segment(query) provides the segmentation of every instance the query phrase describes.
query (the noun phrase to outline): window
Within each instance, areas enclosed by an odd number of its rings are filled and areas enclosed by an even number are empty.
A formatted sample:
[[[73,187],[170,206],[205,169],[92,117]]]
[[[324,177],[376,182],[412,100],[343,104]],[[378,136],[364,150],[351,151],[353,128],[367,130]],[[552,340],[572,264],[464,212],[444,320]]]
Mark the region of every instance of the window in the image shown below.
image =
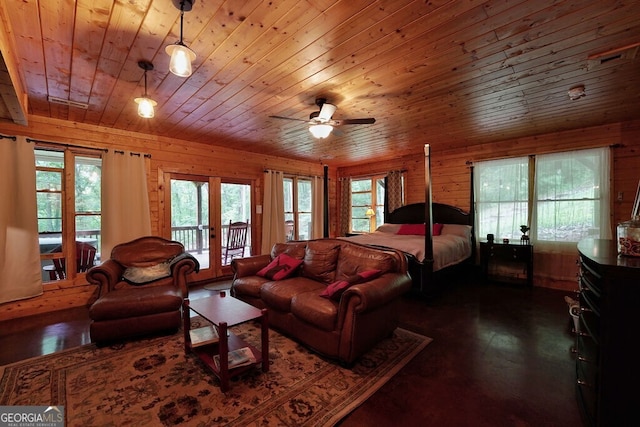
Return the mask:
[[[384,218],[385,183],[384,176],[376,176],[372,177],[351,179],[351,231],[355,233],[364,233],[373,232],[378,226],[382,225]]]
[[[312,182],[310,178],[300,177],[284,176],[284,195],[285,231],[287,240],[309,240],[312,233]]]
[[[605,238],[609,236],[609,151],[604,148],[509,159],[477,163],[475,170],[476,194],[476,213],[479,237],[493,232],[498,240],[505,238],[520,240],[520,226],[531,224],[530,239],[539,242],[577,242],[586,237]],[[530,182],[532,174],[534,179]]]
[[[75,273],[66,272],[65,254],[75,255],[76,242],[87,243],[99,250],[101,230],[101,158],[70,152],[42,150],[38,148],[35,152],[36,164],[36,187],[40,249],[43,269],[43,281],[60,280],[73,277]],[[67,169],[66,164],[74,166]],[[73,196],[69,198],[69,190]]]

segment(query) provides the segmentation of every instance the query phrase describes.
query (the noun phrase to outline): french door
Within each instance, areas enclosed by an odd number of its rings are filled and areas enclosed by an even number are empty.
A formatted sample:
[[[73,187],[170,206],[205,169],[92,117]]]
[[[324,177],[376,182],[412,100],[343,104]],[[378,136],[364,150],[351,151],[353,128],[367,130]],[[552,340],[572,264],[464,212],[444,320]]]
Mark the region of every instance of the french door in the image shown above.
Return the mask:
[[[225,257],[229,225],[230,222],[247,222],[249,226],[244,252],[237,256],[251,256],[251,203],[252,185],[250,180],[232,180],[216,177],[171,173],[164,179],[170,190],[165,192],[166,204],[169,209],[167,221],[170,225],[171,239],[181,242],[187,251],[197,258],[200,264],[200,270],[195,276],[194,281],[206,281],[231,275],[231,257]]]

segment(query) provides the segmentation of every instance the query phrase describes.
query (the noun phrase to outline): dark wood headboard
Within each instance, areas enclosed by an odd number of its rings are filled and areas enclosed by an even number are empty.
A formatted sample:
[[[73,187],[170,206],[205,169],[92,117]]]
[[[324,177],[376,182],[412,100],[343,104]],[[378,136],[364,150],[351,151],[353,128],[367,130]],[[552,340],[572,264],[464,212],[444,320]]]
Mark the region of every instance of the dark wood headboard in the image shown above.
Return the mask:
[[[432,219],[433,223],[451,224],[461,224],[473,226],[473,217],[470,213],[466,212],[459,208],[454,206],[438,203],[432,203]],[[403,206],[385,215],[385,222],[389,223],[398,224],[408,223],[411,224],[419,224],[425,222],[425,203],[415,203]]]

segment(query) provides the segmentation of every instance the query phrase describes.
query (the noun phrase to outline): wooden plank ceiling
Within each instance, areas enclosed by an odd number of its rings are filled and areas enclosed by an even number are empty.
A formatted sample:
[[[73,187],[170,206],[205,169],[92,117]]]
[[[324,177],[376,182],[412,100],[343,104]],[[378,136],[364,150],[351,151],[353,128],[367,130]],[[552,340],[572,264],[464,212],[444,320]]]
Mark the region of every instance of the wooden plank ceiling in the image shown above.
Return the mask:
[[[577,0],[412,1],[408,0],[310,0],[248,1],[195,0],[191,11],[184,13],[184,43],[197,53],[192,76],[180,78],[168,72],[169,59],[164,48],[180,39],[180,13],[171,0],[1,0],[4,31],[15,47],[15,61],[28,95],[29,114],[147,133],[339,166],[421,152],[424,143],[431,143],[435,149],[457,147],[640,118],[640,5],[639,1]],[[338,107],[334,119],[376,117],[375,125],[343,125],[326,140],[314,140],[304,122],[270,118],[274,115],[306,120],[316,108],[315,98],[323,96]],[[139,119],[133,99],[144,92],[143,72],[137,65],[139,60],[151,60],[155,68],[147,74],[149,96],[158,102],[154,119]],[[586,96],[570,101],[568,89],[584,84]],[[49,102],[53,98],[72,101],[72,106]]]

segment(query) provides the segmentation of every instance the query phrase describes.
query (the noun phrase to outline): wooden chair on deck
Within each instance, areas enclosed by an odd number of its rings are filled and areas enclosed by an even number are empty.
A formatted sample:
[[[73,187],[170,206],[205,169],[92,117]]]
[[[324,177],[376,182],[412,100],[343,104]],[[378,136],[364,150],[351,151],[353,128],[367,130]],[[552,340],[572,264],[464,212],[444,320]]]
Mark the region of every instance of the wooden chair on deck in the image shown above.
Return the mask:
[[[223,265],[228,265],[228,261],[237,256],[244,257],[244,253],[246,245],[248,230],[248,219],[247,222],[231,222],[230,220],[227,236],[226,246],[224,249],[224,258]]]
[[[95,247],[87,243],[76,241],[76,260],[77,272],[85,272],[94,265],[96,251]],[[51,281],[66,279],[66,267],[65,258],[56,258],[52,260],[53,265],[44,266],[44,270],[49,272],[49,276]],[[62,246],[58,246],[50,252],[62,252]]]

